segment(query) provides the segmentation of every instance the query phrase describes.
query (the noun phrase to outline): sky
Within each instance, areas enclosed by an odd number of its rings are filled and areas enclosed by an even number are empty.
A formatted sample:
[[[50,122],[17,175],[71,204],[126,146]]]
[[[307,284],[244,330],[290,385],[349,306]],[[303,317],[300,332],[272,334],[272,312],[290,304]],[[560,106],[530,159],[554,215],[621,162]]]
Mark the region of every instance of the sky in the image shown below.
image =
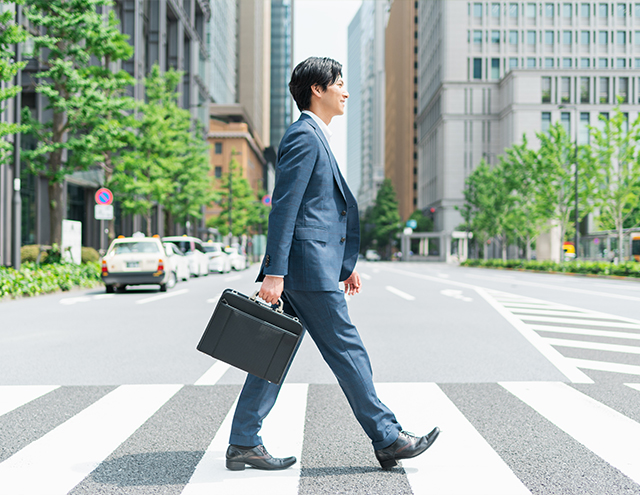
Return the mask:
[[[311,56],[320,56],[333,58],[342,64],[347,90],[349,90],[349,82],[346,76],[347,70],[347,48],[348,26],[362,3],[362,0],[294,0],[293,47],[293,66]],[[342,172],[346,174],[346,160],[347,132],[346,119],[349,109],[349,103],[347,99],[345,116],[335,116],[330,125],[333,134],[331,146]],[[299,113],[294,103],[294,120],[298,119]]]

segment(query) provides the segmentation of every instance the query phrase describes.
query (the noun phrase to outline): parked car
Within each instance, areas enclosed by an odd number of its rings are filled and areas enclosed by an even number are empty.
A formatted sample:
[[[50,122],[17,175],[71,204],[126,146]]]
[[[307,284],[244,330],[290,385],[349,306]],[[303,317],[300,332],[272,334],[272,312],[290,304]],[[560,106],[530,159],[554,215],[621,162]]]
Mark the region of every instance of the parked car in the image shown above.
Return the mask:
[[[246,257],[243,253],[242,247],[226,247],[225,251],[229,257],[231,263],[231,267],[236,271],[243,270],[247,268],[247,261]]]
[[[163,245],[169,259],[175,271],[178,280],[187,281],[191,274],[189,262],[185,254],[183,254],[173,243],[166,242]]]
[[[370,250],[366,250],[365,257],[366,260],[371,261],[379,261],[381,258],[377,251],[376,250],[368,249]]]
[[[228,273],[231,269],[231,261],[229,256],[224,250],[223,244],[219,242],[208,241],[203,247],[208,258],[208,268],[209,272]]]
[[[209,272],[208,265],[208,257],[206,256],[202,241],[196,237],[184,236],[173,236],[163,237],[161,241],[172,243],[186,256],[189,261],[191,275],[198,277],[202,275],[206,276]]]
[[[120,236],[111,243],[105,255],[101,261],[102,277],[107,293],[113,293],[116,289],[123,292],[128,285],[135,285],[158,284],[162,292],[176,285],[177,279],[176,269],[165,251],[163,244],[158,236],[150,237],[139,236],[131,237]]]

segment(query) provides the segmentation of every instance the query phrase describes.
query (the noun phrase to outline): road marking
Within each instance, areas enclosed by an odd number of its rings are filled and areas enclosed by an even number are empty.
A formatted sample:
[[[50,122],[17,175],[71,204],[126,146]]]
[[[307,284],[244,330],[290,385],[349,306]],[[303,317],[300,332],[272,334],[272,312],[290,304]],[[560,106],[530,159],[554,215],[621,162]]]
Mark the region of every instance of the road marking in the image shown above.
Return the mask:
[[[559,383],[512,382],[499,384],[593,452],[636,482],[640,484],[640,424],[565,384]]]
[[[59,495],[67,493],[87,476],[112,452],[178,391],[183,385],[122,385],[50,432],[27,446],[0,464],[0,479],[2,483],[3,493],[15,495]]]
[[[215,385],[219,380],[226,372],[230,367],[230,365],[222,361],[216,361],[195,383],[194,385]]]
[[[625,385],[634,389],[640,391],[640,383],[626,383]]]
[[[588,315],[584,315],[584,318],[555,317],[539,316],[518,315],[522,320],[531,321],[555,323],[561,323],[592,326],[601,326],[615,328],[624,328],[640,330],[640,326],[636,324],[632,323],[619,322],[588,320]]]
[[[441,294],[448,297],[453,297],[454,299],[458,299],[467,302],[472,302],[473,300],[472,298],[464,296],[462,290],[450,289],[445,289],[440,291]]]
[[[551,346],[525,323],[501,305],[485,290],[478,287],[475,291],[484,299],[501,315],[513,326],[544,356],[562,373],[571,381],[575,383],[593,383],[593,380],[581,371],[559,352]]]
[[[591,336],[600,336],[605,337],[627,339],[640,340],[640,334],[626,332],[622,332],[602,330],[597,330],[569,327],[538,325],[530,325],[530,328],[536,331],[573,334]]]
[[[87,296],[78,296],[80,297],[64,298],[59,300],[60,304],[68,305],[72,305],[78,303],[91,301],[91,298]]]
[[[432,493],[440,495],[472,494],[477,495],[517,495],[530,493],[522,483],[501,458],[439,387],[433,383],[377,383],[376,388],[381,400],[391,408],[402,422],[404,428],[423,434],[433,426],[439,426],[441,430],[440,437],[427,452],[416,458],[401,461],[414,494],[415,493]],[[429,419],[429,426],[425,426],[425,414]]]
[[[151,302],[168,298],[184,294],[190,291],[187,289],[182,289],[180,290],[174,291],[142,299],[136,301],[136,304],[145,304]]]
[[[307,400],[308,384],[284,384],[274,407],[265,420],[261,433],[265,444],[274,457],[294,455],[299,461],[287,470],[270,472],[248,468],[244,471],[230,471],[225,468],[225,453],[228,445],[229,433],[237,401],[233,405],[198,465],[181,495],[209,495],[215,493],[227,493],[234,494],[257,493],[265,495],[297,495],[301,469],[300,464],[304,435],[304,428]]]
[[[369,275],[365,273],[360,273],[361,278],[362,278],[366,280],[371,280],[372,277]]]
[[[588,360],[575,358],[565,358],[575,366],[579,368],[625,374],[640,375],[640,366],[610,362]]]
[[[573,316],[581,318],[594,318],[591,315],[577,311],[568,311],[560,308],[556,309],[536,309],[520,308],[508,307],[511,312],[519,316],[530,315],[562,316]]]
[[[233,276],[229,276],[223,279],[225,282],[229,282],[242,279],[242,276],[240,275],[231,275]]]
[[[406,300],[411,301],[415,300],[415,297],[402,291],[391,286],[386,286],[386,290]]]
[[[611,352],[615,352],[635,354],[640,354],[640,347],[634,346],[611,344],[586,341],[578,341],[565,339],[551,338],[544,338],[545,341],[551,345],[558,346],[576,348],[598,350]]]
[[[109,294],[105,293],[106,294],[101,294],[95,295],[94,294],[93,299],[99,299],[97,300],[106,299],[110,299],[115,297],[117,295],[113,294]]]
[[[0,386],[0,416],[9,412],[50,392],[60,387],[58,386],[42,386],[34,385],[20,386],[9,385],[5,386]]]

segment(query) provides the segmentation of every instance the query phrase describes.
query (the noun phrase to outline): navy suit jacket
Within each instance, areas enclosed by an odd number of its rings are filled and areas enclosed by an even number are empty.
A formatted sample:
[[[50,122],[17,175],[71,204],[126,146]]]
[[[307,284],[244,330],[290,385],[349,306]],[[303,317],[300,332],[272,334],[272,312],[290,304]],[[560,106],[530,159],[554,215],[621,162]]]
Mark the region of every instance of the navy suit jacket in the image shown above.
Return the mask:
[[[284,275],[284,289],[310,291],[338,291],[338,283],[348,278],[355,268],[359,250],[360,238],[358,209],[356,200],[343,177],[323,131],[309,115],[302,114],[299,120],[290,126],[281,141],[279,148],[266,249],[258,280],[262,281],[265,275]]]

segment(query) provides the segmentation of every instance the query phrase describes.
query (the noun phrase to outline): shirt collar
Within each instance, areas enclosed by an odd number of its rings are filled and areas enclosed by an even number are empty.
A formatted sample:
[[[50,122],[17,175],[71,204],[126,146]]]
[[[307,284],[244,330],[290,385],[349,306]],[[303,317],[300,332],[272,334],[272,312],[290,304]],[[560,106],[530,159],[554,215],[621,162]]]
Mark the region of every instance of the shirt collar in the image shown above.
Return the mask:
[[[315,114],[309,110],[305,110],[301,112],[308,115],[318,124],[320,128],[323,132],[326,138],[328,143],[330,143],[332,135],[333,134],[327,125]]]

